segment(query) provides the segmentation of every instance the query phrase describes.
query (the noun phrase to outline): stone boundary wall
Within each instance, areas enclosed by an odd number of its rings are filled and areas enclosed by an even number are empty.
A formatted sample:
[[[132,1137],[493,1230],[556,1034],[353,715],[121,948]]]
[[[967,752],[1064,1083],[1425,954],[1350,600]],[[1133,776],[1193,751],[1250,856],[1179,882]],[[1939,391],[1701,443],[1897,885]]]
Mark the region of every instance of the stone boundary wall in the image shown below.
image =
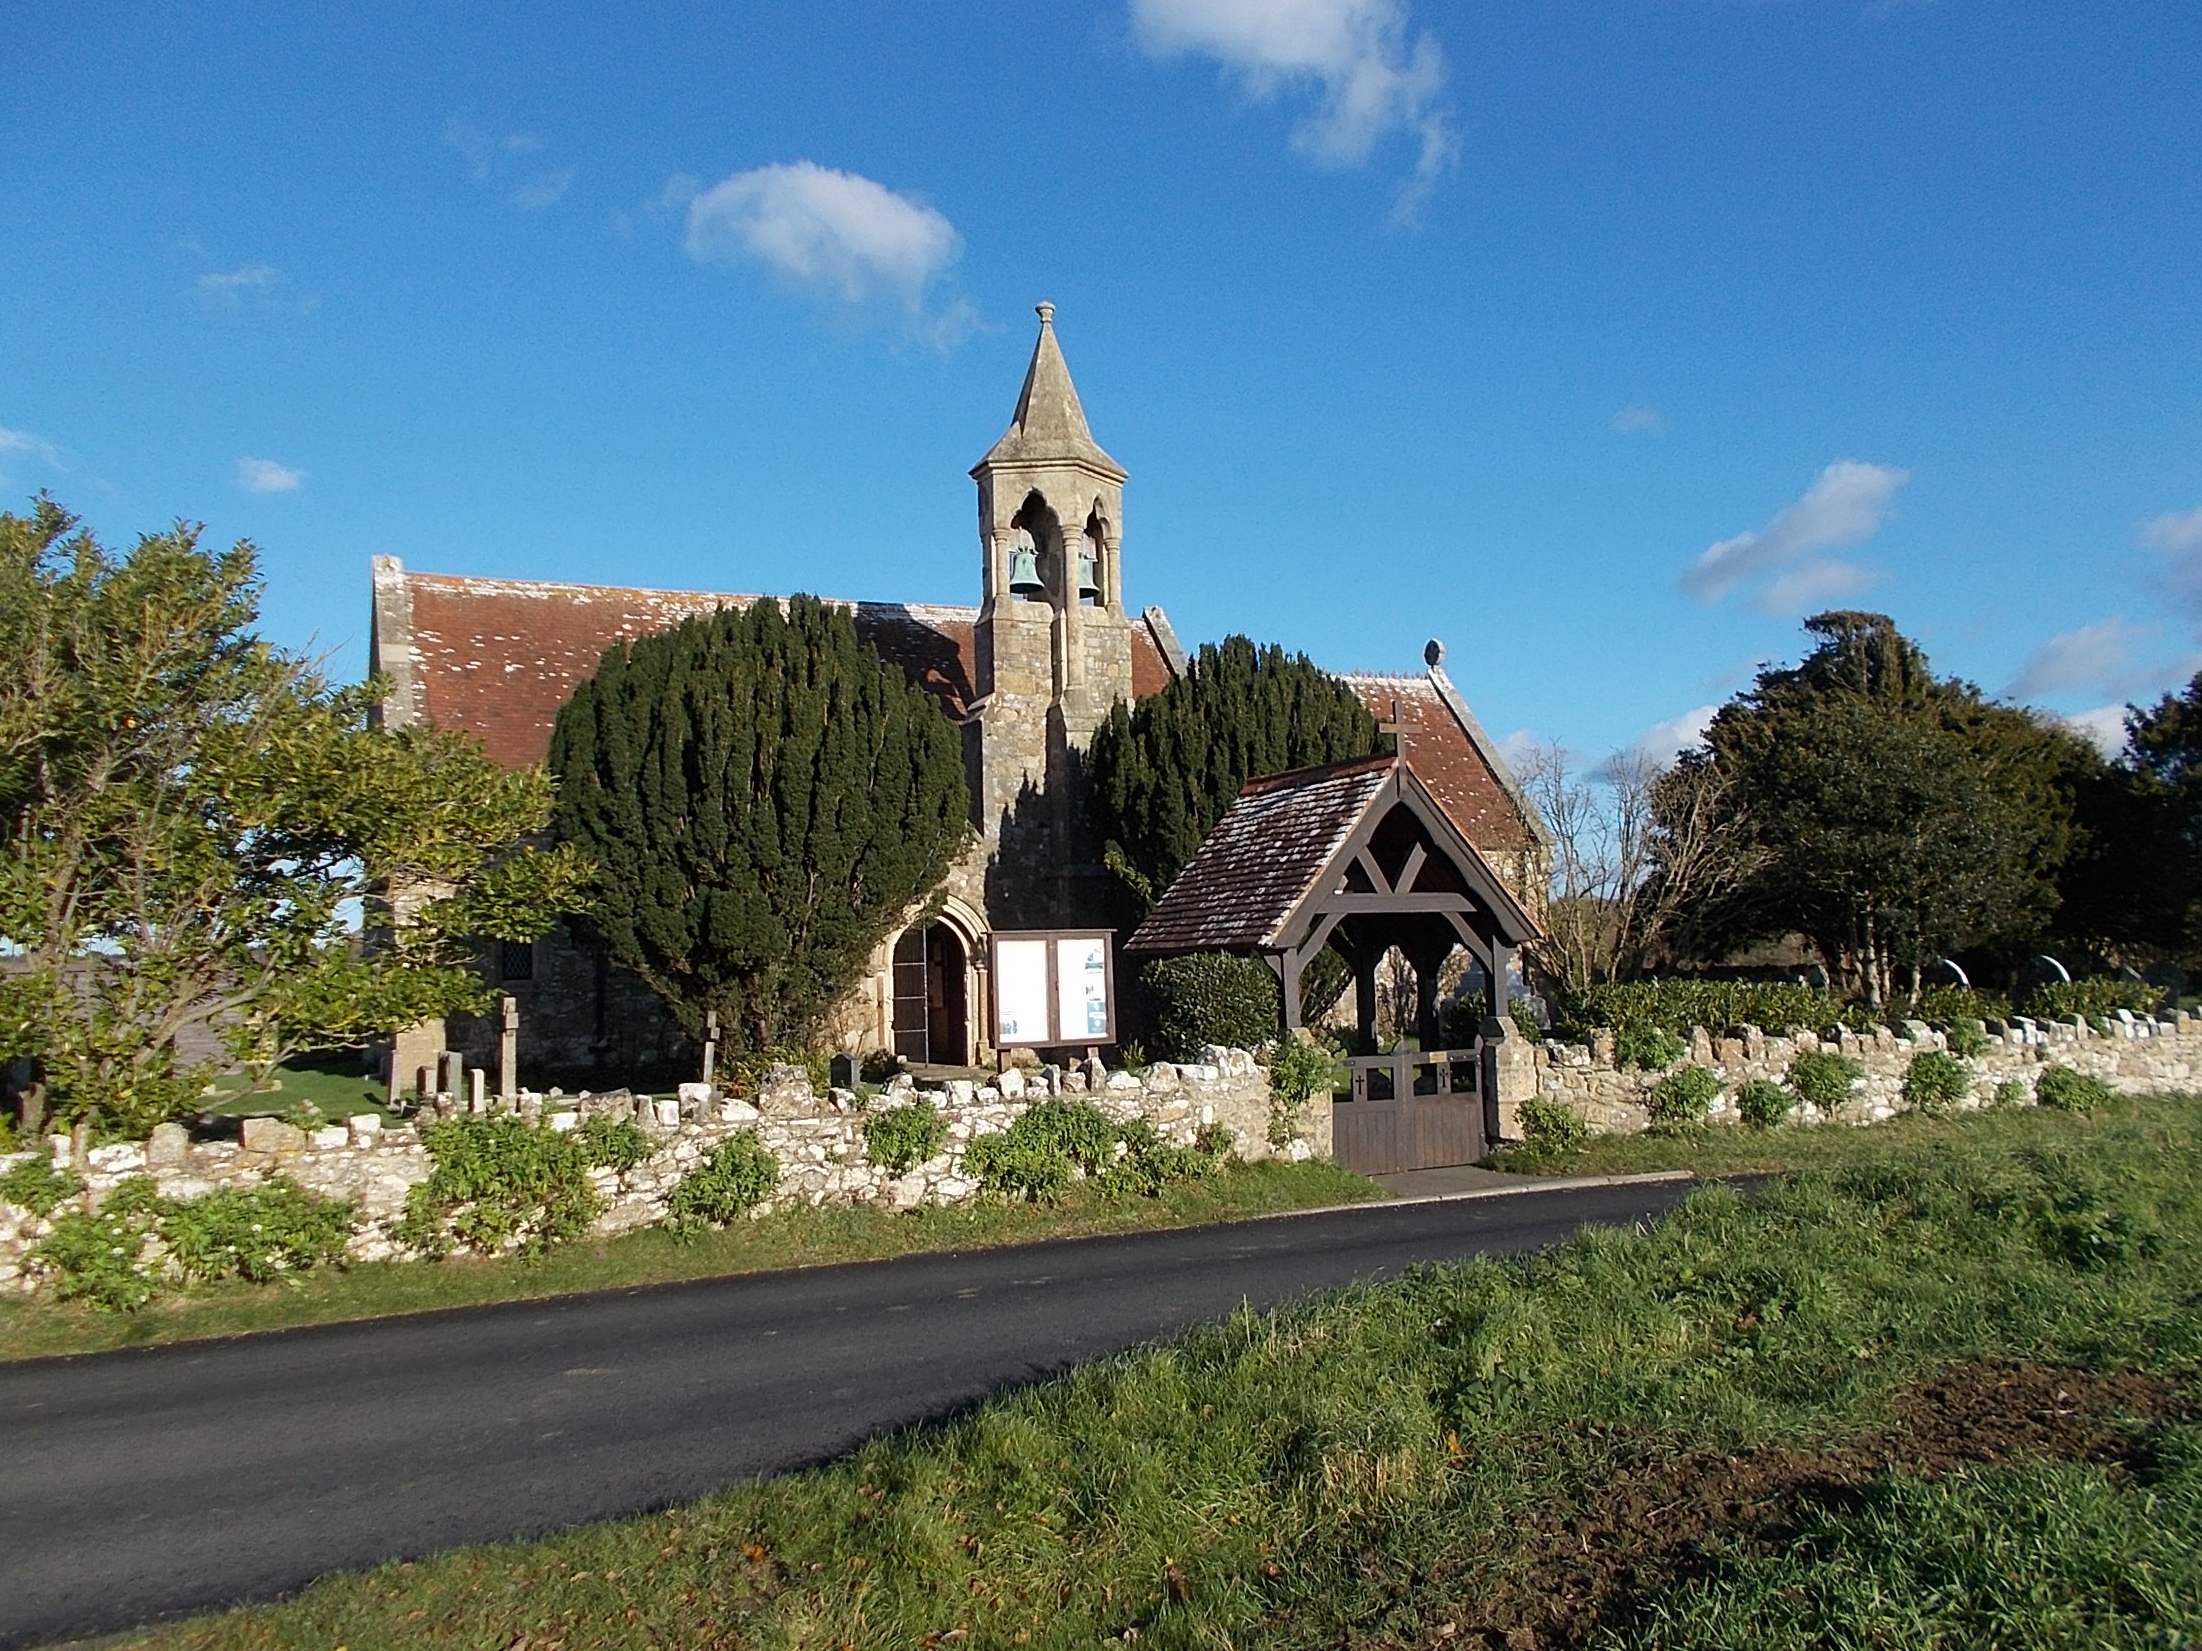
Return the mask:
[[[2202,1018],[2181,1011],[2167,1020],[2120,1015],[2104,1033],[2081,1020],[1989,1022],[1989,1050],[1965,1062],[1976,1078],[1960,1108],[1982,1107],[1999,1083],[2016,1080],[2031,1094],[2043,1067],[2056,1063],[2101,1079],[2125,1094],[2202,1089]],[[1862,1032],[1836,1028],[1823,1035],[1800,1029],[1776,1036],[1749,1029],[1733,1037],[1693,1029],[1685,1062],[1711,1070],[1723,1085],[1709,1121],[1739,1123],[1735,1093],[1752,1079],[1783,1081],[1796,1054],[1825,1049],[1857,1060],[1865,1072],[1834,1121],[1858,1126],[1884,1121],[1907,1109],[1900,1094],[1906,1068],[1918,1052],[1947,1049],[1947,1035],[1915,1020]],[[1597,1133],[1635,1133],[1649,1127],[1648,1093],[1664,1073],[1619,1068],[1614,1061],[1614,1036],[1601,1031],[1587,1044],[1529,1044],[1515,1035],[1501,1057],[1501,1133],[1520,1139],[1519,1103],[1531,1095],[1572,1106]],[[1807,1113],[1801,1121],[1823,1121]]]
[[[1210,1047],[1199,1064],[1153,1064],[1139,1073],[1047,1068],[1035,1074],[1012,1070],[985,1084],[959,1080],[922,1090],[906,1074],[884,1088],[869,1110],[923,1101],[942,1113],[948,1138],[943,1154],[899,1177],[868,1159],[863,1128],[866,1112],[849,1090],[817,1095],[799,1068],[777,1067],[748,1099],[685,1084],[677,1101],[617,1092],[576,1097],[522,1093],[516,1111],[553,1129],[572,1129],[588,1116],[633,1117],[657,1143],[651,1156],[624,1174],[601,1168],[591,1174],[605,1207],[594,1229],[602,1237],[657,1223],[672,1187],[723,1140],[747,1128],[780,1160],[779,1186],[758,1212],[798,1205],[879,1203],[896,1208],[971,1201],[981,1190],[963,1163],[973,1139],[1008,1129],[1034,1103],[1052,1096],[1090,1100],[1116,1123],[1145,1119],[1170,1146],[1190,1146],[1203,1128],[1222,1125],[1242,1159],[1328,1157],[1331,1149],[1329,1108],[1313,1104],[1283,1145],[1271,1144],[1267,1072],[1248,1052]],[[313,1192],[356,1200],[360,1213],[348,1250],[357,1262],[410,1258],[384,1230],[431,1168],[416,1122],[391,1125],[371,1114],[310,1132],[272,1118],[245,1119],[237,1141],[191,1141],[181,1124],[162,1125],[148,1142],[95,1147],[76,1168],[88,1190],[69,1207],[92,1207],[126,1177],[149,1174],[167,1199],[186,1200],[284,1175]],[[30,1254],[51,1223],[0,1200],[0,1290],[34,1291],[41,1282]],[[53,1136],[47,1146],[56,1167],[70,1166],[69,1137]],[[448,1096],[424,1122],[460,1109]],[[0,1157],[0,1171],[28,1157],[28,1153]]]

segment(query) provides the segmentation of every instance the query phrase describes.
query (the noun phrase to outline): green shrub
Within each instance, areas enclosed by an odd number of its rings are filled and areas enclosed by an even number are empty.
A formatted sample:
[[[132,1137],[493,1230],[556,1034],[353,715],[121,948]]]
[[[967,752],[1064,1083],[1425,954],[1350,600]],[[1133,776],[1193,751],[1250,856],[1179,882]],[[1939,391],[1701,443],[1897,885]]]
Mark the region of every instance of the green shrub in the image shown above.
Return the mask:
[[[571,1134],[589,1166],[610,1168],[624,1175],[652,1155],[654,1147],[650,1138],[632,1118],[619,1118],[601,1114],[585,1119]]]
[[[1827,1050],[1808,1050],[1798,1054],[1792,1062],[1788,1077],[1789,1087],[1799,1100],[1825,1115],[1831,1115],[1850,1098],[1855,1081],[1863,1075],[1863,1067],[1855,1059]]]
[[[863,1125],[867,1154],[871,1161],[900,1176],[940,1154],[947,1139],[947,1125],[936,1108],[928,1102],[919,1101],[875,1111],[866,1117]]]
[[[2120,1007],[2136,1014],[2152,1014],[2165,1002],[2165,989],[2143,981],[2102,978],[2087,978],[2069,982],[2051,981],[2036,987],[2025,999],[2020,1012],[2033,1019],[2060,1020],[2076,1014],[2091,1021],[2110,1016]]]
[[[1989,1042],[1984,1023],[1978,1018],[1960,1017],[1948,1022],[1945,1039],[1950,1054],[1961,1059],[1977,1058],[1987,1052]]]
[[[1166,1152],[1149,1126],[1136,1122],[1119,1129],[1088,1102],[1045,1101],[1028,1109],[1008,1130],[974,1138],[965,1152],[965,1168],[989,1193],[1037,1201],[1058,1199],[1081,1173],[1095,1179],[1111,1168],[1119,1141],[1133,1148],[1129,1158],[1146,1151]]]
[[[1952,984],[1927,986],[1920,993],[1915,1006],[1917,1018],[1944,1024],[1965,1020],[2008,1019],[2012,1011],[2009,1000],[2000,994]]]
[[[1769,1128],[1783,1123],[1789,1116],[1794,1103],[1792,1095],[1781,1084],[1765,1079],[1754,1079],[1746,1082],[1738,1091],[1737,1102],[1739,1113],[1744,1123],[1755,1128]]]
[[[1720,1082],[1716,1074],[1703,1066],[1682,1066],[1666,1074],[1651,1089],[1647,1105],[1655,1125],[1670,1126],[1697,1122],[1704,1117],[1720,1091]]]
[[[1267,1069],[1271,1102],[1295,1106],[1317,1095],[1331,1093],[1336,1078],[1337,1056],[1333,1051],[1319,1042],[1297,1038],[1289,1038],[1282,1041],[1271,1055]]]
[[[1555,1006],[1556,1029],[1571,1041],[1585,1041],[1592,1029],[1619,1029],[1640,1022],[1682,1036],[1698,1025],[1715,1030],[1748,1025],[1776,1034],[1793,1025],[1823,1026],[1840,1017],[1844,1006],[1834,995],[1806,987],[1773,983],[1737,981],[1650,980],[1595,985]]]
[[[2026,1085],[2018,1079],[2007,1079],[1994,1085],[1991,1104],[1998,1108],[2009,1108],[2028,1104],[2031,1098]]]
[[[282,1176],[249,1188],[222,1189],[196,1199],[160,1204],[158,1232],[180,1269],[193,1281],[210,1282],[235,1277],[258,1283],[323,1265],[342,1265],[357,1213],[351,1201],[321,1196]]]
[[[405,1214],[391,1228],[397,1240],[432,1257],[442,1257],[456,1247],[492,1255],[512,1248],[532,1254],[587,1234],[601,1206],[588,1174],[593,1162],[574,1131],[562,1133],[507,1115],[461,1116],[428,1125],[422,1139],[433,1164],[429,1177],[409,1190]]]
[[[71,1210],[54,1216],[52,1230],[32,1254],[53,1276],[55,1293],[63,1299],[83,1299],[106,1311],[134,1311],[151,1299],[158,1285],[145,1261],[146,1244],[157,1232],[160,1204],[155,1182],[140,1176],[125,1179],[108,1193],[96,1211]]]
[[[1545,1029],[1538,1023],[1533,1009],[1526,999],[1516,998],[1508,1003],[1508,1015],[1514,1026],[1532,1045],[1541,1045],[1545,1040]],[[1452,1047],[1467,1047],[1463,1044]]]
[[[1915,1055],[1908,1064],[1901,1090],[1904,1101],[1914,1110],[1926,1116],[1941,1116],[1969,1093],[1972,1075],[1967,1067],[1953,1055],[1937,1050],[1928,1050]]]
[[[769,1198],[778,1184],[780,1166],[777,1157],[762,1146],[753,1130],[743,1130],[721,1141],[710,1156],[686,1174],[667,1196],[667,1227],[683,1239],[708,1226],[724,1226],[745,1215]]]
[[[1620,1069],[1661,1070],[1682,1059],[1687,1051],[1687,1045],[1682,1036],[1649,1022],[1638,1021],[1623,1024],[1615,1030],[1615,1061]]]
[[[862,1056],[859,1066],[859,1077],[861,1082],[877,1085],[886,1084],[902,1070],[900,1058],[891,1050],[874,1050]]]
[[[1299,1124],[1301,1108],[1316,1095],[1327,1097],[1332,1093],[1337,1071],[1337,1057],[1332,1050],[1315,1041],[1289,1037],[1279,1043],[1269,1060],[1269,1141],[1280,1146],[1291,1139]]]
[[[2116,1094],[2105,1081],[2059,1064],[2045,1066],[2036,1081],[2035,1096],[2040,1105],[2067,1112],[2088,1113],[2108,1103]]]
[[[1556,1156],[1575,1153],[1586,1144],[1590,1135],[1589,1123],[1577,1110],[1562,1102],[1534,1096],[1521,1103],[1518,1111],[1525,1144],[1533,1151]]]
[[[1275,975],[1259,960],[1222,953],[1202,953],[1153,961],[1142,969],[1139,979],[1150,1010],[1153,1041],[1163,1060],[1193,1061],[1203,1045],[1214,1044],[1251,1050],[1277,1038],[1281,1022],[1279,991]]]
[[[84,1189],[84,1182],[72,1171],[55,1168],[48,1159],[42,1156],[19,1161],[0,1176],[0,1200],[42,1217],[49,1215],[59,1204],[80,1194]]]
[[[1098,1177],[1098,1189],[1112,1196],[1158,1197],[1170,1183],[1213,1175],[1231,1155],[1230,1131],[1212,1125],[1203,1130],[1190,1149],[1167,1146],[1145,1120],[1135,1120],[1118,1128],[1117,1134],[1127,1151]]]

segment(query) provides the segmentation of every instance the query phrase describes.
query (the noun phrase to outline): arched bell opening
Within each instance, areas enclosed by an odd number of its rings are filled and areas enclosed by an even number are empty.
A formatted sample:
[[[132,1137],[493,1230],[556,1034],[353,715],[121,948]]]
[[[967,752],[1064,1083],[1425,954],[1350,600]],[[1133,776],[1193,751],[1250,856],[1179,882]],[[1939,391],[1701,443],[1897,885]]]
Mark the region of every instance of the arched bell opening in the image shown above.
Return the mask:
[[[893,1033],[895,1053],[912,1064],[962,1066],[970,1063],[969,951],[963,936],[949,923],[938,922],[904,931],[893,951]]]
[[[1030,494],[1011,521],[1012,533],[1008,572],[1008,591],[1014,599],[1047,603],[1062,586],[1063,532],[1056,513],[1037,492]]]
[[[1105,607],[1108,602],[1108,525],[1097,506],[1089,515],[1077,546],[1075,591],[1079,604]]]

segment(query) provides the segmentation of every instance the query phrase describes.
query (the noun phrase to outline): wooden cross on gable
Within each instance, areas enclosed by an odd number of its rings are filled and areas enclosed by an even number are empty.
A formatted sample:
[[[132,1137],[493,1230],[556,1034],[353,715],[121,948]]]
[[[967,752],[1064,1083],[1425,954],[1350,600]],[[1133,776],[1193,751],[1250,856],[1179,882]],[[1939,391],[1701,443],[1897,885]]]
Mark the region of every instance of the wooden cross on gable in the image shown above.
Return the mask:
[[[1391,702],[1391,712],[1389,721],[1380,721],[1378,725],[1380,733],[1392,735],[1394,742],[1395,756],[1404,760],[1407,754],[1407,741],[1408,725],[1403,716],[1402,700],[1395,696]]]

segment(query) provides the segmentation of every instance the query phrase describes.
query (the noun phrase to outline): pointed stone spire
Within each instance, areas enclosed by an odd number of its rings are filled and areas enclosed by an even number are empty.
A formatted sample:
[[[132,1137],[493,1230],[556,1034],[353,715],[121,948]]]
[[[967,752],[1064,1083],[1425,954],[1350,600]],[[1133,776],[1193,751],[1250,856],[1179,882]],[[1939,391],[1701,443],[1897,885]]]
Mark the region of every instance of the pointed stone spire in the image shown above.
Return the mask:
[[[1051,323],[1055,305],[1045,301],[1036,306],[1041,326],[1011,426],[972,473],[993,466],[1007,467],[1070,463],[1090,468],[1120,483],[1127,477],[1123,470],[1093,439]]]

